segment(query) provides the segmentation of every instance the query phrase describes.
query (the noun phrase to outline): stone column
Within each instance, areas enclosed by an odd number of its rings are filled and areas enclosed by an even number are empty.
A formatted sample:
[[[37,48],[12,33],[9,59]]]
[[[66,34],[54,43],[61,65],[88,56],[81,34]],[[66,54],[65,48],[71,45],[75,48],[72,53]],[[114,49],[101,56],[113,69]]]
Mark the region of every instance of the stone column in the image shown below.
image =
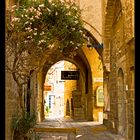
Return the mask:
[[[42,121],[43,121],[44,117],[44,105],[43,92],[43,85],[42,81],[43,83],[42,78],[42,74],[41,71],[38,75],[38,103],[36,104],[38,104],[37,108],[38,114],[38,118],[39,122]]]
[[[93,119],[93,108],[94,96],[90,93],[88,93],[87,98],[87,119],[88,121],[92,121]]]

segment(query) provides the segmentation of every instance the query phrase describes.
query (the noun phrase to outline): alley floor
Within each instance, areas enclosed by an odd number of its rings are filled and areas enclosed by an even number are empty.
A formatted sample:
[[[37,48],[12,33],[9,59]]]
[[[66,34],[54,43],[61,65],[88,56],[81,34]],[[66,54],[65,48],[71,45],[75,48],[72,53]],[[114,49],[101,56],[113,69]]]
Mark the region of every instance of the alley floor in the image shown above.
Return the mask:
[[[88,121],[75,121],[69,118],[48,118],[43,121],[44,122],[38,123],[35,127],[35,129],[36,133],[40,140],[125,140],[122,136],[114,134],[108,131],[104,125],[98,122]]]

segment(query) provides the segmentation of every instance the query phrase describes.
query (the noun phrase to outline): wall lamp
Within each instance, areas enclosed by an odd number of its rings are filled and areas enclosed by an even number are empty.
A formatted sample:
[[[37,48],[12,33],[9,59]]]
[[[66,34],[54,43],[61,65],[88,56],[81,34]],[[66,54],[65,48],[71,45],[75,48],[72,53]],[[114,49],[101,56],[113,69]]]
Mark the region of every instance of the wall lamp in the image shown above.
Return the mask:
[[[99,48],[103,49],[103,43],[100,44],[90,46],[96,48]]]
[[[90,48],[98,48],[103,49],[103,43],[99,44],[96,43],[90,36],[86,36],[87,42],[87,47]]]
[[[88,41],[87,47],[90,48],[98,48],[103,49],[103,43],[99,44],[92,44],[89,42]]]

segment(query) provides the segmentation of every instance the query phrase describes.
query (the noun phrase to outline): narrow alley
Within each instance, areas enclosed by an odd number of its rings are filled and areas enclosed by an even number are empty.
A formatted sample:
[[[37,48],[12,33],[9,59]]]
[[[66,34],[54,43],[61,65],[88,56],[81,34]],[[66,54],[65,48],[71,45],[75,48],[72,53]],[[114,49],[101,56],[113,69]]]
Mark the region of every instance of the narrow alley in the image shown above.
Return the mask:
[[[6,0],[6,17],[5,27],[6,31],[5,40],[5,90],[5,119],[5,134],[6,140],[96,140],[135,140],[135,43],[134,20],[135,12],[134,7],[135,3],[134,0]]]

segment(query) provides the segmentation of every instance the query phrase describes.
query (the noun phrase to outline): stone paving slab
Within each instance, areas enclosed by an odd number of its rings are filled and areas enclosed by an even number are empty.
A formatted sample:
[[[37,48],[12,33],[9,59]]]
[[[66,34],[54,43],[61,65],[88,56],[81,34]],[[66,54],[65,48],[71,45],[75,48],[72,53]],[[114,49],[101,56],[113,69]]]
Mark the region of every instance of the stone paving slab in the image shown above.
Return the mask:
[[[115,139],[111,137],[107,133],[105,134],[104,135],[99,133],[95,135],[90,133],[86,134],[78,134],[78,135],[71,133],[60,133],[62,134],[58,133],[51,133],[43,132],[41,133],[40,134],[40,140],[123,140],[121,139]]]
[[[125,140],[124,138],[118,135],[113,134],[107,130],[105,126],[102,124],[98,122],[80,121],[75,121],[71,119],[59,118],[48,119],[44,120],[44,122],[38,123],[36,126],[36,134],[39,135],[40,135],[40,140]]]

